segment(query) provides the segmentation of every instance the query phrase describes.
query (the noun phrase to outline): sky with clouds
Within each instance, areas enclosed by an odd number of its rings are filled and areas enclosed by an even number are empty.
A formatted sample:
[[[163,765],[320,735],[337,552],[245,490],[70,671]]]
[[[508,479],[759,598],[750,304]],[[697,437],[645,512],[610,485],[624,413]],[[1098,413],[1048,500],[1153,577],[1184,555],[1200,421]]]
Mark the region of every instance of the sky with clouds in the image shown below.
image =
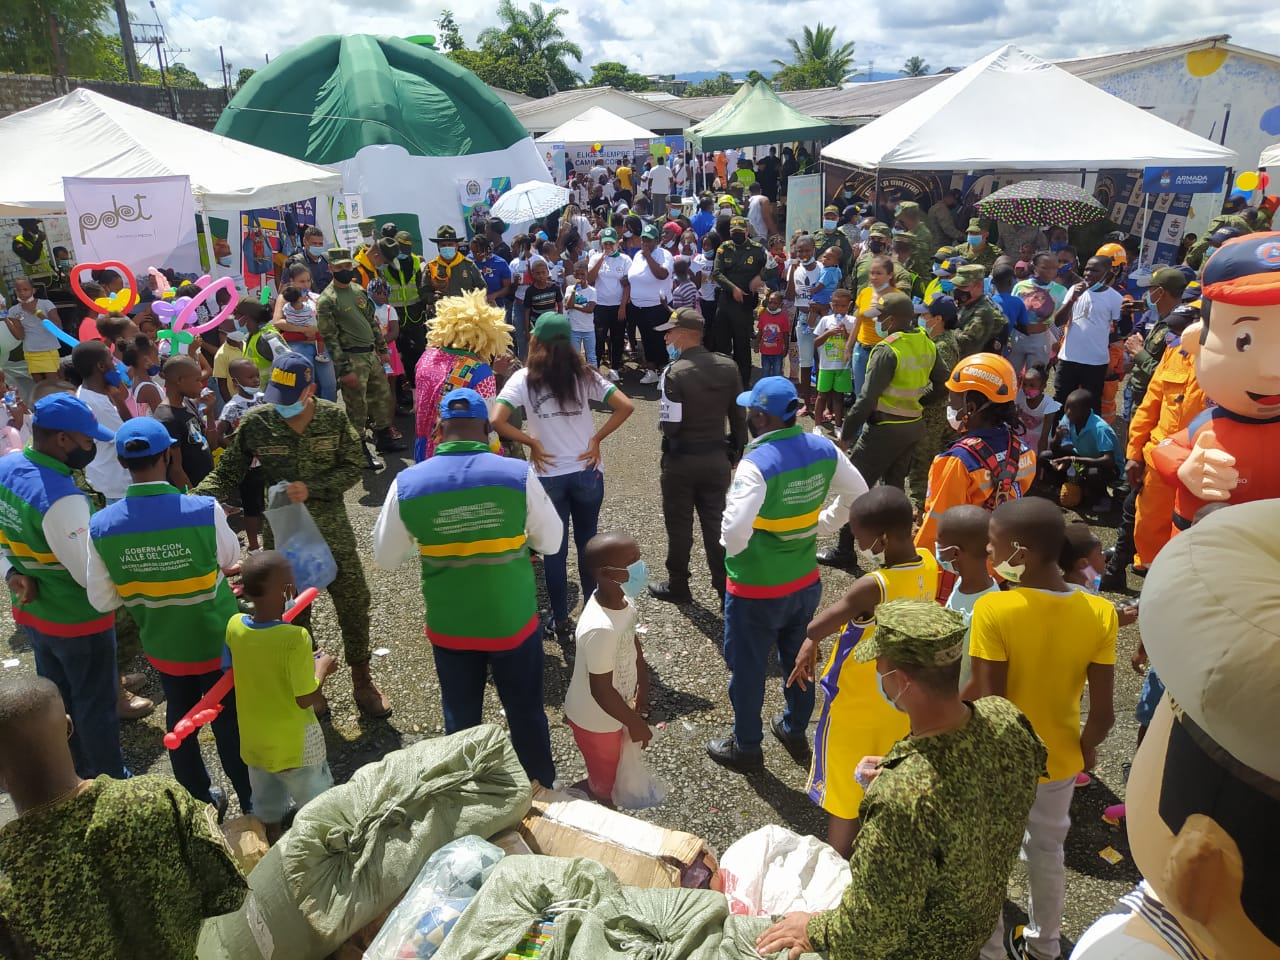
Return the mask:
[[[1016,0],[893,0],[889,3],[860,5],[853,23],[837,23],[838,42],[855,41],[856,68],[895,71],[909,56],[921,55],[934,71],[945,66],[962,67],[1005,42],[1015,42],[1037,55],[1057,59],[1139,48],[1227,33],[1235,44],[1280,54],[1280,18],[1264,16],[1258,0],[1215,0],[1210,4],[1179,0],[1082,0],[1049,8]],[[830,0],[733,0],[734,22],[746,25],[744,30],[725,29],[722,4],[667,0],[569,0],[562,20],[567,36],[583,47],[582,77],[589,76],[591,63],[616,59],[643,73],[677,73],[704,70],[769,70],[773,58],[787,58],[787,36],[799,36],[804,25],[833,22]],[[275,56],[315,36],[336,33],[411,35],[434,32],[440,0],[406,0],[386,5],[348,0],[280,0],[263,5],[235,0],[155,0],[172,47],[188,49],[174,56],[210,82],[219,82],[219,44],[234,69],[263,66],[265,55]],[[451,7],[469,46],[482,28],[493,25],[497,0],[455,0]],[[129,0],[131,13],[138,22],[153,19],[145,0]]]

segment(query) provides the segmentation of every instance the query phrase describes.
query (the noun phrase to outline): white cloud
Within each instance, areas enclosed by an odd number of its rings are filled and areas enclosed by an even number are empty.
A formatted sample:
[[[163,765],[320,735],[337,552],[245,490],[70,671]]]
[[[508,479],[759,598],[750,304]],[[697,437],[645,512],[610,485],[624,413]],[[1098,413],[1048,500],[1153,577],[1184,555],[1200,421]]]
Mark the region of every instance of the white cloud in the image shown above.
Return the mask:
[[[1221,0],[1201,8],[1181,0],[1135,0],[1123,5],[1110,0],[1085,0],[1032,11],[1020,0],[961,0],[945,5],[932,0],[902,0],[865,7],[855,21],[838,15],[828,0],[798,0],[781,6],[774,0],[735,0],[733,26],[725,25],[720,6],[679,0],[624,0],[603,6],[574,0],[562,19],[567,35],[584,49],[580,75],[589,77],[592,62],[616,59],[644,73],[678,73],[703,70],[769,70],[773,57],[787,59],[787,36],[798,36],[805,25],[836,22],[838,42],[856,41],[857,66],[864,70],[872,60],[877,71],[893,71],[912,55],[921,55],[932,68],[961,67],[1004,42],[1015,42],[1032,52],[1050,58],[1078,57],[1163,44],[1223,33],[1242,46],[1280,53],[1280,20],[1262,16],[1255,0]],[[335,33],[413,34],[433,32],[440,8],[450,5],[469,45],[481,29],[494,24],[497,1],[407,0],[384,12],[369,3],[280,0],[251,14],[242,0],[156,0],[172,46],[190,50],[176,57],[210,82],[220,82],[219,44],[234,69],[263,66],[265,55],[276,56],[314,36]],[[151,19],[141,0],[131,0],[135,17]]]

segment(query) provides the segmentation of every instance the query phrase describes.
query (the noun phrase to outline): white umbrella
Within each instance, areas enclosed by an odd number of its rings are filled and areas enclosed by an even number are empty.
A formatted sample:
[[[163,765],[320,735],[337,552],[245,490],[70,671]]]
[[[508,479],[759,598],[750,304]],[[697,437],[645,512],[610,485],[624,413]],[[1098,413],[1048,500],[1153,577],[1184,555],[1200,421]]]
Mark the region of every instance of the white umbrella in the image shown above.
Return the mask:
[[[545,181],[535,180],[518,184],[502,195],[492,206],[490,215],[511,224],[521,223],[553,213],[569,203],[571,194],[567,188]]]

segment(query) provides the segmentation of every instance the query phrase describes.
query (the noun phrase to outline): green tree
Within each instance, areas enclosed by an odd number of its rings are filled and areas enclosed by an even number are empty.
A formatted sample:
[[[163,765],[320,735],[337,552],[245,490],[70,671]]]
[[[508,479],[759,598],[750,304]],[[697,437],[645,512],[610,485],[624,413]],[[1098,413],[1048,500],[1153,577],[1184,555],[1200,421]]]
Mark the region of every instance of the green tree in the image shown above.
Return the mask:
[[[444,52],[465,49],[465,42],[451,10],[443,8],[437,18],[437,31]]]
[[[632,71],[623,64],[615,61],[603,61],[594,65],[588,85],[592,87],[609,86],[619,90],[632,91],[642,91],[650,89],[650,82],[646,76]]]
[[[780,68],[774,78],[784,91],[839,86],[849,74],[854,61],[854,42],[837,46],[835,42],[835,27],[826,27],[819,23],[814,28],[804,27],[802,39],[788,38],[792,59],[790,63],[777,59],[772,62]]]
[[[693,97],[722,96],[732,95],[736,91],[738,84],[730,74],[722,71],[715,77],[690,84],[685,88],[684,96]]]
[[[478,50],[465,49],[448,51],[446,54],[450,59],[474,73],[480,80],[490,86],[503,88],[534,97],[542,97],[548,94],[547,81],[543,70],[536,65],[524,62],[513,56],[500,55],[490,48]]]
[[[930,71],[929,65],[919,56],[913,56],[906,60],[899,73],[907,77],[919,77],[928,75]]]
[[[256,72],[254,68],[241,68],[237,75],[234,86],[236,90],[241,89]]]
[[[97,57],[105,36],[103,26],[114,10],[113,0],[5,0],[0,8],[0,72],[52,75],[63,73],[70,76],[97,77]]]
[[[502,27],[490,27],[481,32],[478,39],[482,49],[489,49],[500,58],[513,58],[542,70],[548,96],[577,85],[580,79],[565,62],[570,57],[581,63],[583,53],[578,45],[566,39],[558,21],[568,10],[558,7],[547,9],[539,2],[531,2],[528,10],[521,9],[511,0],[500,0],[496,15]]]
[[[165,73],[168,84],[175,87],[194,88],[207,88],[205,84],[196,73],[180,62],[175,62],[166,68]]]

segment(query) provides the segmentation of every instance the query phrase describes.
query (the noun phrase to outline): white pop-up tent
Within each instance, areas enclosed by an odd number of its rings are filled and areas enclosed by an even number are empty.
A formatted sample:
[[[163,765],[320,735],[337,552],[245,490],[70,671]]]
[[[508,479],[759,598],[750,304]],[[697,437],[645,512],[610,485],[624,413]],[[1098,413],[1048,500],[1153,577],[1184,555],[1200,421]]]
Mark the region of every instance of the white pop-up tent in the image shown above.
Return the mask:
[[[629,141],[653,139],[657,134],[601,107],[593,106],[577,116],[563,123],[537,139],[538,144],[563,144],[567,145],[619,143]]]
[[[1280,168],[1280,142],[1269,146],[1263,150],[1259,160],[1259,167],[1271,169],[1276,168]]]
[[[1129,104],[1079,78],[1010,44],[1006,45],[880,117],[821,149],[823,158],[863,169],[1039,171],[1092,171],[1111,168],[1130,169],[1152,166],[1228,166],[1236,163],[1237,153]],[[1018,104],[1050,105],[1041,122],[1022,123],[999,112]]]
[[[0,217],[53,215],[65,212],[63,177],[134,178],[180,175],[189,176],[197,211],[233,211],[270,207],[312,197],[342,193],[342,175],[335,170],[298,160],[193,127],[81,88],[57,99],[0,119],[0,143],[5,157],[0,185]]]

